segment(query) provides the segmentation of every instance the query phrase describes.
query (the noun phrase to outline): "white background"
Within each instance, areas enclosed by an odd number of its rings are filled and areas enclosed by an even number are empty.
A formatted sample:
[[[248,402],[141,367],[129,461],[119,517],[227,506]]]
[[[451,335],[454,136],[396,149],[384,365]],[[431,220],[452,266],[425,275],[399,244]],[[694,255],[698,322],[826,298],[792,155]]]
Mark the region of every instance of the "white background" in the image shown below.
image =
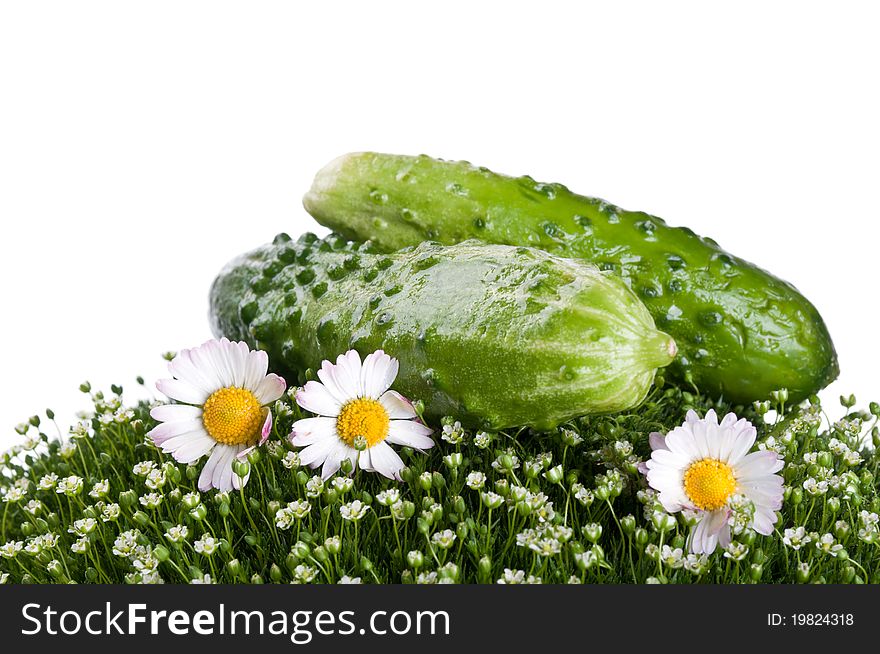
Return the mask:
[[[198,344],[209,337],[206,296],[214,275],[227,260],[285,230],[294,235],[316,227],[299,203],[317,168],[342,152],[368,149],[465,159],[504,172],[564,183],[577,191],[650,212],[717,239],[723,246],[795,283],[824,315],[838,349],[843,374],[824,396],[853,391],[864,401],[880,398],[877,310],[878,182],[880,178],[880,23],[869,2],[664,2],[352,2],[113,2],[3,2],[0,6],[0,342],[0,450],[15,424],[51,405],[65,425],[88,403],[76,388],[85,379],[102,388],[115,381],[133,389],[136,373],[153,380],[165,373],[160,353]]]

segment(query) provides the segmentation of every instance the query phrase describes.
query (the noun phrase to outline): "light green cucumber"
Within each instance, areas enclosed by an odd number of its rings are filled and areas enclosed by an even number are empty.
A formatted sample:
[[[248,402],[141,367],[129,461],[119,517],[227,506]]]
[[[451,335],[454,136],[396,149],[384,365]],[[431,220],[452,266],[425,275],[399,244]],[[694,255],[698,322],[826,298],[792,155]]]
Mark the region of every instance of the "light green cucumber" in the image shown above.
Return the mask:
[[[538,249],[466,242],[450,247],[428,242],[387,256],[333,235],[322,241],[309,233],[293,243],[286,234],[230,263],[215,280],[210,296],[213,332],[267,350],[273,368],[284,374],[301,375],[353,347],[363,356],[380,348],[400,360],[400,372],[394,388],[409,398],[423,400],[430,418],[453,415],[469,426],[498,429],[524,425],[546,430],[580,415],[623,410],[639,404],[650,389],[657,368],[671,363],[676,347],[670,336],[657,330],[642,302],[618,279],[584,262],[556,257]]]

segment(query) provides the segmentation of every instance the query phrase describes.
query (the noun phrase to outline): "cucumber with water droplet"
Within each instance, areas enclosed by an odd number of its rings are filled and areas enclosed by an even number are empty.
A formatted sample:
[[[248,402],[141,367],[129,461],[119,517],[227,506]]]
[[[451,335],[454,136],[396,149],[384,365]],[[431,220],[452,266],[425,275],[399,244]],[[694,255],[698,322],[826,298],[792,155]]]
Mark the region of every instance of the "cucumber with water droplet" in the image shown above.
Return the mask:
[[[695,384],[700,390],[740,403],[766,399],[775,389],[788,388],[791,400],[802,400],[837,378],[838,366],[835,350],[824,322],[813,305],[790,284],[723,250],[711,239],[699,237],[687,228],[668,227],[663,220],[645,213],[627,211],[603,201],[575,194],[560,184],[539,183],[529,177],[512,178],[463,162],[440,161],[429,157],[360,153],[342,156],[320,171],[304,201],[305,208],[321,223],[351,239],[371,241],[382,250],[391,251],[429,239],[449,244],[476,237],[486,242],[537,247],[559,255],[584,259],[618,275],[645,302],[658,327],[673,335],[681,353],[669,370],[671,378]]]
[[[557,257],[538,249],[467,242],[448,247],[428,242],[387,256],[334,235],[321,241],[309,233],[294,243],[286,235],[229,263],[215,280],[210,295],[213,332],[267,351],[277,372],[301,375],[353,347],[363,355],[381,348],[401,362],[395,389],[409,397],[424,400],[429,417],[456,416],[464,425],[497,429],[525,425],[547,430],[580,415],[624,410],[640,403],[650,389],[657,368],[667,365],[675,357],[675,342],[656,328],[644,305],[622,282],[586,263]]]

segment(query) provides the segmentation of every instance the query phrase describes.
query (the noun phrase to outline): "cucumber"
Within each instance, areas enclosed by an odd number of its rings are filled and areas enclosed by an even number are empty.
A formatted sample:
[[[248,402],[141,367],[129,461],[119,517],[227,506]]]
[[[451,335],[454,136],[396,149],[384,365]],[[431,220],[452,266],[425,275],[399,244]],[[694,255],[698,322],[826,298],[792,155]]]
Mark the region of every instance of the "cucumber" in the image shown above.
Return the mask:
[[[230,262],[215,280],[209,297],[214,334],[245,342],[268,353],[274,369],[304,382],[304,372],[354,347],[362,356],[381,348],[401,362],[394,388],[409,398],[424,400],[429,418],[453,415],[467,426],[497,429],[526,425],[545,431],[582,414],[619,411],[639,404],[649,391],[657,368],[668,364],[675,356],[675,341],[656,329],[643,303],[619,280],[586,263],[557,257],[537,249],[466,242],[450,247],[428,242],[390,255],[373,253],[370,248],[333,235],[321,241],[309,233],[294,243],[283,233],[271,243]]]
[[[657,325],[675,338],[680,354],[667,376],[738,404],[765,399],[776,389],[785,388],[796,402],[826,386],[839,375],[836,353],[825,324],[814,306],[790,284],[722,250],[715,241],[695,235],[690,229],[669,227],[661,219],[645,213],[626,211],[601,200],[578,195],[559,184],[538,183],[529,177],[512,178],[462,162],[448,162],[430,158],[358,152],[338,158],[318,173],[303,205],[319,222],[353,240],[369,240],[386,252],[429,239],[449,244],[472,238],[494,243],[537,247],[559,255],[585,259],[619,276],[645,302]]]

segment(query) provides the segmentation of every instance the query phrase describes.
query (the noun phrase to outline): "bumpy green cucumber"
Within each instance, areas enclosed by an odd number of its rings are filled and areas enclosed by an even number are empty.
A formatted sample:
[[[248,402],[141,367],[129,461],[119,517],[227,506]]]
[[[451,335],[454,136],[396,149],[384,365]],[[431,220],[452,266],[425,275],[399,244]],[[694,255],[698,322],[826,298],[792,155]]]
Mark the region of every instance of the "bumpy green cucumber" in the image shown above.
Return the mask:
[[[622,410],[640,403],[650,388],[656,368],[667,365],[675,356],[675,341],[655,328],[652,318],[638,298],[617,279],[584,262],[560,258],[537,249],[467,242],[452,246],[427,243],[390,255],[372,253],[369,248],[332,235],[323,241],[309,233],[294,243],[285,234],[232,262],[216,278],[210,294],[213,332],[267,350],[274,369],[289,374],[319,368],[322,361],[354,348],[363,355],[380,348],[401,361],[395,389],[410,397],[424,400],[429,416],[455,415],[466,425],[499,428],[527,425],[546,430],[578,415]]]
[[[644,213],[626,211],[600,200],[577,195],[560,184],[537,183],[529,177],[511,178],[462,162],[450,162],[420,157],[362,153],[343,156],[321,170],[304,201],[305,208],[321,223],[354,240],[370,240],[385,252],[429,240],[450,244],[472,238],[494,243],[535,246],[560,255],[585,259],[619,275],[646,304],[658,327],[673,335],[681,353],[670,369],[673,378],[694,383],[701,390],[741,403],[767,398],[772,391],[785,386],[793,400],[800,400],[830,383],[839,374],[836,355],[830,336],[817,310],[791,285],[724,251],[711,239],[698,237],[690,229],[669,227],[661,219]]]

